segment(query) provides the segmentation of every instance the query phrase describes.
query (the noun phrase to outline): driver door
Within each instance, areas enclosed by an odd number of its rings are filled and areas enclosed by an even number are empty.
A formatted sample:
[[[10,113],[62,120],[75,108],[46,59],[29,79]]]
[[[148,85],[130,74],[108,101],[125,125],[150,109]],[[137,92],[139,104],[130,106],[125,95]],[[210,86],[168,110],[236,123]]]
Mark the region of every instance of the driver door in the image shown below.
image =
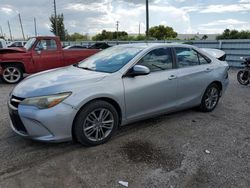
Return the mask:
[[[37,44],[34,51],[33,52],[33,59],[35,64],[37,68],[37,72],[40,71],[51,69],[63,66],[62,57],[62,51],[58,49],[56,42],[54,39],[42,39],[44,40],[40,40]]]
[[[147,75],[131,77],[127,76],[124,77],[123,80],[125,91],[126,115],[128,121],[132,120],[136,120],[142,118],[146,116],[152,116],[157,114],[174,110],[176,105],[177,87],[177,71],[173,62],[172,51],[170,48],[159,48],[153,50],[144,56],[137,64],[145,66],[149,68],[151,72]]]

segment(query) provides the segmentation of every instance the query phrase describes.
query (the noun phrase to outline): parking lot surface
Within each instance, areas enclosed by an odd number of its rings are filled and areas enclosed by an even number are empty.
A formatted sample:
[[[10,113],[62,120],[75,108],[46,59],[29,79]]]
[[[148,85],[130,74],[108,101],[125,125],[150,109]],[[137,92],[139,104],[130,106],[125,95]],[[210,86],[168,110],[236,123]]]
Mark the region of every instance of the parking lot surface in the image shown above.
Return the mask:
[[[123,187],[117,181],[127,181],[129,187],[167,187],[171,188],[178,187],[245,187],[250,187],[250,86],[242,86],[237,83],[235,70],[230,70],[230,86],[216,109],[211,113],[203,113],[193,109],[159,117],[137,123],[121,128],[115,136],[106,144],[91,148],[87,148],[72,142],[57,144],[41,143],[24,139],[14,134],[9,126],[6,101],[13,86],[0,83],[0,187],[107,187]]]

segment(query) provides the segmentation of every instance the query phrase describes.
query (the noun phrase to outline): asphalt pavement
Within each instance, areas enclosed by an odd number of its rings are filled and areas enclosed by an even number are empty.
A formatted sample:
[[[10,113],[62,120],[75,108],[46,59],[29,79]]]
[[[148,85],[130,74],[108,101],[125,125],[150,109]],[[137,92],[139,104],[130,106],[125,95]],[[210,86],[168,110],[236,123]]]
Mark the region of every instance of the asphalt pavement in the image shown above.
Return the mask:
[[[129,125],[120,129],[114,137],[106,144],[94,147],[88,148],[72,142],[57,144],[42,143],[22,138],[13,133],[9,125],[8,113],[6,104],[9,93],[14,86],[0,83],[0,187],[82,187],[86,188],[101,187],[124,187],[117,182],[122,181],[128,182],[128,186],[137,188],[166,187],[173,188],[178,187],[223,187],[227,188],[234,187],[240,187],[245,188],[250,187],[250,86],[242,86],[237,83],[235,70],[231,70],[229,87],[216,109],[210,113],[203,113],[192,109],[143,121]]]

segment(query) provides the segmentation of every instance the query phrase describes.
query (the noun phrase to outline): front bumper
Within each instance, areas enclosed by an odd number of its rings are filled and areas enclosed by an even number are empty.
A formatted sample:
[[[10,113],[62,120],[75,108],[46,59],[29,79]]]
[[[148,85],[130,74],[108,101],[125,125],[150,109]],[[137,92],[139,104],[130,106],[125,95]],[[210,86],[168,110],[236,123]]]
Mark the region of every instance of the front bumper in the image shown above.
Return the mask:
[[[46,142],[59,142],[68,141],[72,139],[72,127],[74,118],[77,112],[76,109],[69,105],[62,102],[54,107],[47,109],[38,109],[32,106],[19,105],[17,109],[13,108],[13,106],[8,102],[9,109],[10,119],[10,125],[14,132],[23,137]]]

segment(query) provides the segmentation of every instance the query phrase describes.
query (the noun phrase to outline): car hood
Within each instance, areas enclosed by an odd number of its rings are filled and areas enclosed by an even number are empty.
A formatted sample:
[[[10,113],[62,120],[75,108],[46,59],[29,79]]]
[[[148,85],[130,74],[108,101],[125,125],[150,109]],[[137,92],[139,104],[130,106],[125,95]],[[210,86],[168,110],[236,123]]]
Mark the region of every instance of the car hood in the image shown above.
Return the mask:
[[[0,54],[11,53],[23,53],[27,52],[25,48],[17,47],[12,47],[10,48],[4,48],[0,49]]]
[[[93,84],[101,80],[110,73],[104,73],[92,71],[85,70],[72,66],[67,67],[55,69],[38,73],[30,76],[25,79],[14,88],[12,95],[23,98],[39,96],[48,95],[65,92],[76,90],[90,84]]]

